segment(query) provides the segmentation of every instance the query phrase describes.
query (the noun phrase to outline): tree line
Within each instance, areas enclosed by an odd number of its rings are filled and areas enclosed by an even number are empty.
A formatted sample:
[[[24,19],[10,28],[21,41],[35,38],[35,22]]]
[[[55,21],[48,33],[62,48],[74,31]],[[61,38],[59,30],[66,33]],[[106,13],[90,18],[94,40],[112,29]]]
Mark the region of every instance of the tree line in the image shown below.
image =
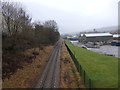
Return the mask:
[[[2,2],[2,29],[3,27],[2,34],[2,41],[3,47],[2,45],[3,53],[14,53],[20,50],[24,50],[28,48],[38,47],[39,46],[46,45],[50,45],[55,43],[60,37],[59,30],[58,32],[58,27],[56,21],[52,20],[45,21],[44,23],[39,22],[41,21],[36,22],[32,22],[31,23],[32,19],[28,13],[25,10],[19,3],[11,2]]]

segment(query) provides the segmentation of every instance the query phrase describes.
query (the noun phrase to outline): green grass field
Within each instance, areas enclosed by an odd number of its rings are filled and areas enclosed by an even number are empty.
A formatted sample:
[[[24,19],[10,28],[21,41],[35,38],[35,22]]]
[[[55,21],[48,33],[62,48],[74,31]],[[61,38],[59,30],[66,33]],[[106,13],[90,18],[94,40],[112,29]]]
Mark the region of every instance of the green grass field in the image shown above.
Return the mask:
[[[66,42],[66,43],[71,50],[75,55],[75,56],[81,65],[82,67],[86,72],[93,82],[93,86],[96,88],[117,88],[118,86],[118,58],[110,56],[108,56],[104,55],[93,52],[86,49],[85,49],[75,46],[74,45],[67,41]]]

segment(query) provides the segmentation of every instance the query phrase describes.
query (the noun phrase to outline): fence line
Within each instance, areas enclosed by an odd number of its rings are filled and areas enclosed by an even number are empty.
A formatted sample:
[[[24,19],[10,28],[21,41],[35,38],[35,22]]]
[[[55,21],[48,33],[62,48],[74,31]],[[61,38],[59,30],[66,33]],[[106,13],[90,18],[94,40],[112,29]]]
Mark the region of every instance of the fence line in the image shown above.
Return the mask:
[[[93,83],[91,79],[89,77],[85,71],[82,67],[80,63],[78,61],[75,56],[69,48],[65,42],[65,46],[67,47],[67,51],[68,49],[70,56],[71,54],[72,59],[74,62],[77,69],[77,70],[82,78],[86,87],[89,88],[93,88]]]

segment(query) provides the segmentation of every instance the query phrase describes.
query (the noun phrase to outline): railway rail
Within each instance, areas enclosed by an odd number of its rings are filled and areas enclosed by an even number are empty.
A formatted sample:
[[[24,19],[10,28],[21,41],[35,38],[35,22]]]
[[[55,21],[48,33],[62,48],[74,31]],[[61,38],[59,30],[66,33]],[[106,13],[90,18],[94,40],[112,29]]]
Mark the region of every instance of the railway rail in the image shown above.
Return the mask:
[[[50,57],[48,62],[43,73],[38,81],[38,82],[35,87],[36,88],[58,88],[59,86],[59,79],[60,75],[59,77],[60,73],[60,53],[61,41],[59,40],[56,44],[54,51],[52,53],[51,57]]]

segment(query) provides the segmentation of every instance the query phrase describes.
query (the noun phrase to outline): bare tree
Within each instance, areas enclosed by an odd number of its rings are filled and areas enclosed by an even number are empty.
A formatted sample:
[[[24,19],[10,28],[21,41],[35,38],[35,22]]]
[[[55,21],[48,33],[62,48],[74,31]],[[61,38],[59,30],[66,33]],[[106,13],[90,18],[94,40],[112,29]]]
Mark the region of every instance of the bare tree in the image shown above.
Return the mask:
[[[58,31],[58,27],[56,22],[53,20],[49,20],[44,23],[44,27],[49,28],[55,31],[56,33]]]
[[[18,7],[20,6],[16,3],[4,2],[2,4],[2,13],[4,18],[3,21],[4,26],[4,30],[8,30],[7,31],[11,36],[14,32],[15,33],[19,31],[22,31],[25,27],[30,25],[31,23],[31,17],[30,19],[29,15],[27,15],[25,11],[22,7]]]
[[[4,31],[6,29],[7,30],[9,34],[11,34],[11,30],[10,25],[12,24],[10,24],[12,20],[11,21],[12,17],[13,13],[14,15],[15,8],[13,8],[13,4],[11,2],[11,4],[8,2],[2,2],[2,14],[4,18],[3,21],[4,27]]]

